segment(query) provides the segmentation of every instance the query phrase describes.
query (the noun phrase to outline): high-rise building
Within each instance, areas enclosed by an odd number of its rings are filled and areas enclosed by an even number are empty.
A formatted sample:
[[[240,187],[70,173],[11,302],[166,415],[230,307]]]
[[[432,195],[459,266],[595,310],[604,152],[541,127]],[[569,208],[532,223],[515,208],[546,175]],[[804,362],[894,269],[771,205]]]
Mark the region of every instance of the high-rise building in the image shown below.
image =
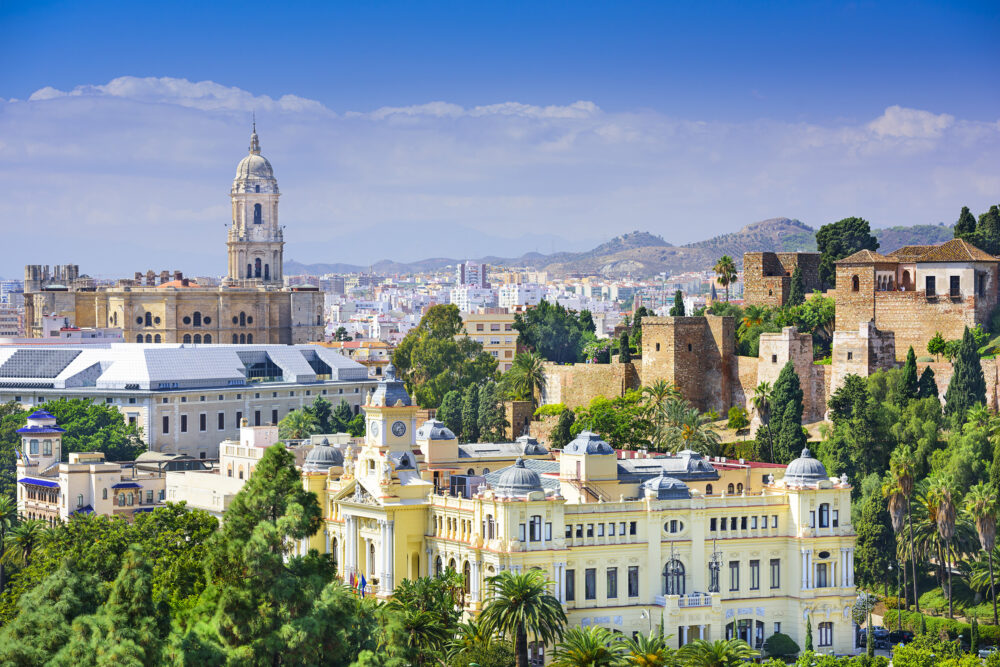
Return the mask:
[[[458,285],[482,288],[490,288],[488,277],[488,266],[484,263],[475,262],[470,260],[459,264],[456,269],[456,282]]]

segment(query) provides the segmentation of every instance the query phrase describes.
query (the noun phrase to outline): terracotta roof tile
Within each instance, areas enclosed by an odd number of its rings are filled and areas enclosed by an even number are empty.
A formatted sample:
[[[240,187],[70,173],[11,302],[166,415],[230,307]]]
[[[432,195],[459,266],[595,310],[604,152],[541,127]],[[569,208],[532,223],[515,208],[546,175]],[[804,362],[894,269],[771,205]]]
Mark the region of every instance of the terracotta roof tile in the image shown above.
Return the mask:
[[[934,247],[916,261],[923,262],[945,262],[956,261],[997,262],[998,258],[987,253],[962,239],[953,239]]]
[[[873,251],[865,249],[857,252],[836,262],[836,264],[863,264],[886,263],[898,263],[897,259],[889,257]]]

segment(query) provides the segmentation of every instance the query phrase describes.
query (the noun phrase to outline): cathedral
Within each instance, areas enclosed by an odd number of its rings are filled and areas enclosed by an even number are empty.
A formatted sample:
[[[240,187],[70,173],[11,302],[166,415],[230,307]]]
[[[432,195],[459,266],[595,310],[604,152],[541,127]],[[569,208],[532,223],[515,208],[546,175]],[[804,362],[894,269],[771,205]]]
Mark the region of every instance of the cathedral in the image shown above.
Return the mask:
[[[29,336],[43,337],[45,316],[56,315],[76,327],[121,328],[127,342],[146,343],[184,343],[291,344],[322,340],[324,295],[311,285],[284,287],[283,274],[283,233],[278,221],[279,188],[270,163],[261,153],[260,141],[254,124],[248,154],[239,162],[231,189],[232,221],[227,234],[228,271],[220,286],[202,286],[178,273],[136,273],[133,279],[121,279],[112,287],[101,287],[79,273],[76,265],[59,266],[51,277],[47,266],[29,265],[25,271],[25,318]]]

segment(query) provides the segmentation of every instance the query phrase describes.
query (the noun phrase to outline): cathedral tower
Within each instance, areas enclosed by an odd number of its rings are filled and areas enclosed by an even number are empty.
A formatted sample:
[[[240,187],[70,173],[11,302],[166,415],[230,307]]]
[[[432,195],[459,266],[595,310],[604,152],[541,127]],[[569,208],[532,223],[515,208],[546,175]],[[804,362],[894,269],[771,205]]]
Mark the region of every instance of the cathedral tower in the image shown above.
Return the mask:
[[[227,274],[229,281],[257,280],[265,284],[282,284],[283,235],[278,222],[278,199],[280,195],[270,162],[261,155],[260,146],[254,123],[248,155],[240,161],[231,191],[233,221],[228,233],[228,269]]]

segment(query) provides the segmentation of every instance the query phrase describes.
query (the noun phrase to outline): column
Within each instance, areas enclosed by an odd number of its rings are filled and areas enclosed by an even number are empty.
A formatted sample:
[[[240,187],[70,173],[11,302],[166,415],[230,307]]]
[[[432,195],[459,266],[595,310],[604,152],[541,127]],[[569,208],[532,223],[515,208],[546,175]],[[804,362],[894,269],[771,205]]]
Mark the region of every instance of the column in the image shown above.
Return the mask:
[[[329,554],[331,551],[331,535],[328,528],[324,531],[325,537],[325,553]]]
[[[699,635],[698,639],[702,640],[706,640],[705,632],[706,626],[707,625],[701,624],[703,625],[699,625]]]
[[[808,571],[807,587],[810,589],[814,588],[815,584],[815,580],[814,563],[812,557],[812,550],[808,548],[806,552],[807,558],[807,562],[808,566],[807,573]]]
[[[433,576],[433,566],[432,549],[428,548],[426,549],[425,570],[425,576]]]
[[[480,602],[480,561],[475,560],[471,562],[471,577],[470,586],[471,602]]]
[[[386,520],[386,533],[387,537],[386,544],[386,553],[387,563],[386,568],[387,590],[390,591],[394,590],[394,520]]]
[[[854,577],[854,546],[848,549],[847,565],[848,575],[848,586],[855,586]]]
[[[801,588],[804,590],[808,588],[808,567],[806,554],[806,550],[802,548],[801,553]]]
[[[841,556],[840,561],[840,587],[847,587],[847,575],[848,571],[847,564],[847,548],[841,548],[840,551]]]
[[[379,536],[378,565],[377,570],[380,582],[383,586],[387,584],[386,552],[387,538],[387,527],[384,519],[378,520],[379,530]]]
[[[688,626],[682,626],[681,628],[682,640],[682,645],[686,645],[688,642]]]

